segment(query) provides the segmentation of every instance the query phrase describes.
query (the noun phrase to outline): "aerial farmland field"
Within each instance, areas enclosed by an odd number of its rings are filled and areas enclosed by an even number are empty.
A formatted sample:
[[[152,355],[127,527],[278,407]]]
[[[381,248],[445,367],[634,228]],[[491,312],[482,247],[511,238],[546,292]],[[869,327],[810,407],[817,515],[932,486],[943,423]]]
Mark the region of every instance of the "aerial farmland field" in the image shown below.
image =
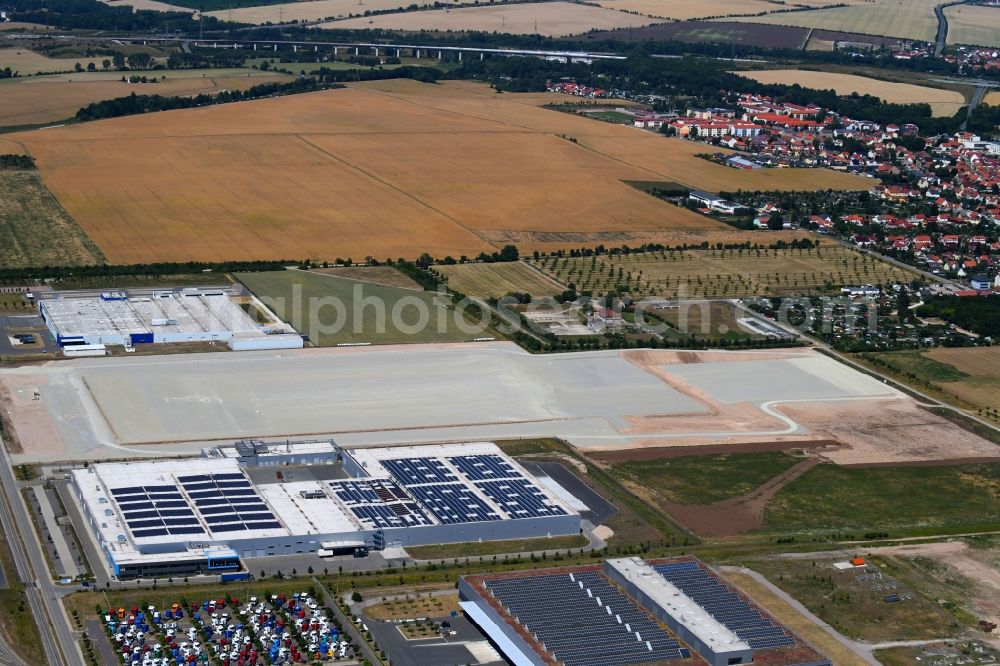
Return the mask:
[[[435,270],[448,277],[448,287],[471,296],[499,298],[509,293],[527,293],[533,296],[553,296],[565,290],[564,286],[524,263],[520,262],[505,262],[501,263],[473,263],[435,266]]]
[[[424,251],[438,257],[493,251],[505,243],[483,239],[497,233],[613,233],[728,230],[721,224],[659,200],[624,184],[629,180],[672,180],[707,189],[867,189],[871,180],[823,170],[733,170],[696,157],[704,146],[538,107],[539,95],[520,104],[516,95],[498,95],[485,86],[468,83],[427,84],[398,80],[354,85],[347,89],[129,117],[12,135],[35,157],[47,186],[110,259],[117,263],[227,259],[414,258]]]
[[[269,22],[274,23],[281,21],[314,21],[322,19],[345,18],[356,15],[362,15],[366,11],[382,11],[402,8],[412,3],[402,0],[367,0],[363,5],[354,0],[306,0],[306,1],[243,7],[224,10],[206,12],[206,16],[213,16],[220,19],[243,23],[261,24]]]
[[[77,63],[85,68],[91,63],[100,69],[104,57],[56,58],[50,58],[25,48],[5,48],[0,50],[0,69],[10,67],[12,71],[19,73],[23,76],[33,75],[39,72],[73,72]]]
[[[574,284],[578,290],[604,294],[620,286],[627,287],[634,297],[697,297],[728,298],[757,295],[806,295],[828,293],[843,285],[908,281],[914,276],[910,273],[872,257],[841,246],[834,245],[812,249],[758,250],[680,250],[583,257],[543,257],[530,263],[561,282]]]
[[[967,5],[963,4],[947,7],[944,11],[948,21],[949,28],[947,40],[949,44],[963,44],[996,47],[1000,46],[1000,7],[996,6],[976,5]]]
[[[538,34],[548,36],[567,36],[591,31],[644,26],[654,22],[652,18],[593,6],[564,2],[533,3],[418,11],[362,17],[321,24],[320,28],[355,29],[477,31],[507,33]]]
[[[805,87],[822,90],[833,89],[838,95],[845,96],[854,93],[879,97],[885,102],[902,104],[929,103],[935,116],[952,116],[965,104],[965,97],[956,91],[902,83],[889,82],[861,76],[830,72],[787,69],[737,72],[742,76],[767,84],[777,83],[791,85],[796,83]]]
[[[855,4],[864,0],[835,1],[831,0],[796,0],[787,3],[770,0],[668,0],[600,0],[596,3],[604,7],[656,17],[680,20],[753,15],[787,10],[796,6],[819,7],[836,4]]]
[[[0,96],[5,101],[0,107],[0,126],[12,127],[57,122],[73,117],[77,110],[91,103],[133,94],[157,94],[165,96],[181,96],[217,92],[221,90],[243,89],[260,84],[288,80],[288,75],[264,72],[250,69],[216,69],[212,70],[178,70],[147,72],[130,72],[134,74],[145,74],[165,79],[157,83],[133,84],[121,82],[122,72],[101,71],[15,78],[0,80]]]
[[[934,6],[940,4],[939,0],[875,0],[850,6],[771,14],[741,19],[740,21],[801,27],[929,41],[934,41],[937,28]]]

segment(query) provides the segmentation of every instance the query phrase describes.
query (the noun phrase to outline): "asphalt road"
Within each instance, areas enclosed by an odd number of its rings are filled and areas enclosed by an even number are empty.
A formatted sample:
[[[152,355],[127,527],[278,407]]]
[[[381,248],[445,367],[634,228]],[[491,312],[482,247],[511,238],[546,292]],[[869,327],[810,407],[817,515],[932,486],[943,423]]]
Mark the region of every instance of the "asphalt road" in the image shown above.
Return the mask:
[[[0,507],[0,518],[4,531],[8,536],[16,567],[33,615],[38,626],[46,662],[52,666],[84,666],[82,656],[75,645],[76,637],[60,602],[61,591],[57,590],[46,568],[45,559],[26,508],[19,493],[19,487],[13,475],[9,458],[2,440],[0,440],[0,478],[4,491]],[[22,664],[19,660],[8,663]]]

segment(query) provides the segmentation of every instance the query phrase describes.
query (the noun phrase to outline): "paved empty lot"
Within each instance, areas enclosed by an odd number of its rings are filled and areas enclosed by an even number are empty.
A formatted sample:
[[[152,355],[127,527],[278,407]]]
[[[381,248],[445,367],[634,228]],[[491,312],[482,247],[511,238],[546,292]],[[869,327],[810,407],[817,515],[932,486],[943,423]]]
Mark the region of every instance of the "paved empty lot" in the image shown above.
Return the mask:
[[[772,354],[735,353],[697,363],[671,363],[676,353],[663,352],[647,365],[631,361],[627,351],[533,356],[506,342],[486,345],[444,345],[82,359],[0,371],[0,396],[8,403],[25,452],[22,459],[53,460],[193,451],[211,443],[247,437],[305,437],[331,435],[346,444],[375,444],[561,435],[577,445],[625,446],[633,439],[688,430],[695,433],[727,429],[718,406],[738,400],[759,416],[770,431],[797,432],[795,423],[776,421],[768,403],[797,399],[834,400],[899,397],[891,390],[826,358],[807,351]],[[642,435],[635,430],[636,419],[645,419]],[[36,386],[43,399],[30,400]]]

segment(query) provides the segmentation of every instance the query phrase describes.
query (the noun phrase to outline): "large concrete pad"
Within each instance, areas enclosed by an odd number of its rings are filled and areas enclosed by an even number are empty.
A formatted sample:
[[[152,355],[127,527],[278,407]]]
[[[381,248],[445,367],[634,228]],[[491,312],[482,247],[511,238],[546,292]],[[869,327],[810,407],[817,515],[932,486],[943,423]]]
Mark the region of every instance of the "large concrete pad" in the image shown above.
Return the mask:
[[[534,356],[508,343],[325,349],[88,359],[77,359],[0,371],[0,396],[7,405],[25,451],[13,457],[20,462],[182,454],[223,441],[252,437],[268,438],[330,436],[345,444],[354,445],[559,436],[580,447],[607,448],[658,444],[673,438],[725,439],[729,436],[809,435],[805,429],[772,409],[779,402],[882,399],[895,400],[903,397],[880,383],[809,350],[773,352],[714,352],[695,363],[675,361],[686,353],[613,351]],[[36,387],[42,400],[31,400]]]

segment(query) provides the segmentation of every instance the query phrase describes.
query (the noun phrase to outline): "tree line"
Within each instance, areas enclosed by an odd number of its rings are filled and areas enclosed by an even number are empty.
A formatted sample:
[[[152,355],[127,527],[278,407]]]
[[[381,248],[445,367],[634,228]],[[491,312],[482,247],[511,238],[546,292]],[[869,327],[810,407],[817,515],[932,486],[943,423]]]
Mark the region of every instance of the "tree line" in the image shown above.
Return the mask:
[[[140,95],[133,93],[127,96],[93,103],[78,110],[74,117],[79,122],[162,111],[197,107],[269,97],[316,91],[332,87],[311,78],[301,78],[287,83],[271,83],[255,85],[244,91],[223,91],[216,94],[200,94],[194,97],[165,97],[157,94],[151,95]]]
[[[1000,336],[1000,297],[994,296],[970,297],[946,296],[933,296],[917,309],[918,316],[927,317],[938,317],[977,334],[993,337]]]
[[[297,263],[291,260],[263,260],[257,261],[203,262],[188,262],[178,263],[164,262],[144,264],[118,265],[107,264],[83,266],[52,266],[17,268],[0,268],[0,283],[19,283],[30,280],[103,277],[127,277],[193,274],[208,272],[221,274],[235,272],[255,272],[283,270],[285,266]]]

